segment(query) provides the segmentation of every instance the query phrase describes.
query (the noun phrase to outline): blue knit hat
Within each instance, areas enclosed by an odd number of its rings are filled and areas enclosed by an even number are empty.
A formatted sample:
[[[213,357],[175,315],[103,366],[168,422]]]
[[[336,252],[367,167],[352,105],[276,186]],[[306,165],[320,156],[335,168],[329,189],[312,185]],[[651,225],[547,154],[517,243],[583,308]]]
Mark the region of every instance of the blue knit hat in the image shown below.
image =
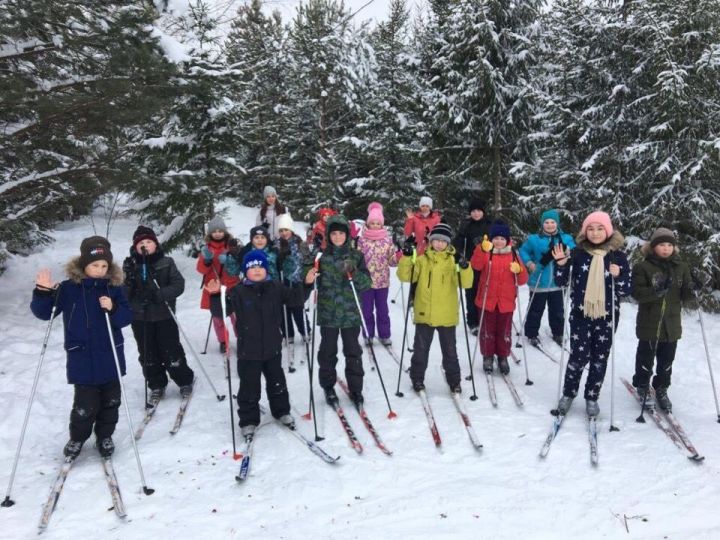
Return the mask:
[[[540,221],[540,226],[542,227],[545,221],[545,220],[549,219],[554,220],[557,225],[559,229],[560,225],[560,219],[559,212],[555,209],[549,209],[542,213]]]
[[[489,234],[491,240],[496,237],[501,237],[505,238],[508,243],[510,242],[511,233],[510,228],[507,224],[502,221],[498,220],[493,223],[490,229],[490,236]]]
[[[268,259],[264,251],[256,249],[251,249],[243,258],[242,267],[244,272],[247,273],[248,269],[259,267],[265,268],[266,272],[269,271]]]

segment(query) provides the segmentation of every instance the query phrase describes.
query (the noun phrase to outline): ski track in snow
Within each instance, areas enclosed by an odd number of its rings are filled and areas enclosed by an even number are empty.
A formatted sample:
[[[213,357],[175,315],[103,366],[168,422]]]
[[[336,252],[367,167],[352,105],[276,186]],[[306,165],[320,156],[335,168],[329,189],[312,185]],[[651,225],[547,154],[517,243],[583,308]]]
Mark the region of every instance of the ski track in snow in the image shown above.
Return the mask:
[[[548,412],[556,403],[557,367],[535,349],[527,349],[532,386],[525,386],[524,366],[511,363],[511,375],[526,406],[520,411],[498,375],[496,381],[499,406],[493,410],[481,372],[476,372],[477,401],[470,401],[471,382],[463,381],[463,400],[484,450],[474,451],[442,378],[439,347],[435,339],[426,380],[427,391],[443,442],[440,452],[434,447],[419,399],[412,392],[407,374],[402,377],[403,398],[394,397],[398,368],[381,346],[375,350],[397,419],[390,420],[377,375],[366,362],[365,396],[368,414],[393,456],[381,454],[344,394],[338,392],[349,420],[365,449],[361,456],[352,450],[337,418],[324,403],[316,381],[318,428],[325,437],[322,448],[343,458],[333,467],[323,463],[274,422],[258,432],[249,479],[241,486],[234,481],[240,461],[233,461],[227,401],[218,402],[185,345],[188,361],[198,377],[196,392],[179,434],[169,435],[180,399],[173,382],[139,444],[147,484],[157,491],[149,497],[142,493],[124,410],[120,411],[114,462],[128,515],[124,523],[115,516],[92,436],[71,472],[44,537],[49,539],[92,538],[226,538],[518,538],[671,538],[713,539],[720,537],[719,491],[720,435],[696,313],[685,313],[670,392],[677,416],[706,461],[701,466],[690,462],[650,420],[645,425],[634,422],[639,407],[618,380],[615,384],[615,423],[622,431],[610,434],[610,368],[600,400],[598,468],[591,468],[583,400],[577,399],[545,461],[537,455],[553,420]],[[28,258],[14,258],[2,278],[0,332],[0,486],[5,491],[46,326],[28,311],[36,269],[50,266],[56,279],[62,279],[64,262],[79,253],[80,239],[93,233],[89,220],[64,224],[54,234],[56,242]],[[0,509],[0,538],[35,538],[41,509],[61,462],[73,390],[66,382],[62,322],[58,318],[53,328],[12,494],[16,506]],[[193,260],[176,251],[172,254],[186,280],[186,293],[178,300],[178,317],[199,353],[203,348],[209,313],[199,309],[200,279]],[[634,305],[623,303],[618,336],[616,376],[632,377],[636,344]],[[124,380],[135,427],[143,418],[143,381],[130,328],[124,330],[128,374]],[[310,438],[313,424],[297,415],[307,410],[307,373],[300,342],[295,344],[297,373],[286,375],[299,428]],[[136,222],[122,219],[114,224],[110,238],[116,263],[123,263]],[[223,362],[213,335],[206,355],[200,356],[220,394],[227,393]],[[227,220],[230,230],[245,240],[257,210],[231,205]],[[399,297],[391,307],[394,347],[399,355],[404,315]],[[719,316],[704,316],[713,352],[720,347]],[[464,376],[468,367],[462,326],[458,326],[458,351]],[[389,298],[394,298],[399,284],[394,275]],[[523,306],[527,306],[527,287],[522,288]],[[549,339],[546,348],[559,356]]]

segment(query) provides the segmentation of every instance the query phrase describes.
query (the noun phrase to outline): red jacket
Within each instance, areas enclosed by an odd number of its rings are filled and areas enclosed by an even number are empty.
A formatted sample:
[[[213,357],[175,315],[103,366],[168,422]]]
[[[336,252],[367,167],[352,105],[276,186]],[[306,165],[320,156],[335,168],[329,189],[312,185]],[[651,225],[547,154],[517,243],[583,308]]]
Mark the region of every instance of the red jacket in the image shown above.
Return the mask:
[[[493,250],[489,279],[486,271],[490,258],[490,253],[483,251],[480,244],[475,248],[470,262],[473,269],[481,271],[475,303],[477,307],[482,309],[486,287],[488,291],[484,309],[488,311],[493,311],[497,308],[500,313],[512,313],[515,307],[516,291],[515,275],[510,271],[510,266],[513,261],[519,262],[522,271],[517,275],[517,285],[525,285],[528,281],[529,275],[520,257],[515,257],[509,248],[503,248],[501,254]]]
[[[427,247],[429,234],[434,226],[440,223],[441,217],[437,211],[431,211],[429,215],[425,217],[418,211],[413,216],[406,219],[404,227],[404,233],[406,238],[414,234],[417,245],[417,254],[422,255]]]
[[[210,295],[204,287],[210,280],[219,278],[221,285],[225,285],[229,290],[240,282],[238,276],[229,275],[218,259],[219,255],[228,253],[227,238],[221,241],[210,240],[206,245],[213,254],[212,265],[206,265],[202,252],[198,257],[196,267],[197,271],[203,275],[203,288],[201,300],[201,309],[210,309]]]

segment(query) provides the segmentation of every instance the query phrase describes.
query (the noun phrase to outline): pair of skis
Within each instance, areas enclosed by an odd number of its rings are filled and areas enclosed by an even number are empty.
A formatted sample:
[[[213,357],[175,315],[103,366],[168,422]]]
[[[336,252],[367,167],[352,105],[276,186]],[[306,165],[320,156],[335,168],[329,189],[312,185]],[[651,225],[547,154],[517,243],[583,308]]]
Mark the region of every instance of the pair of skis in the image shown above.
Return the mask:
[[[599,463],[598,440],[597,433],[597,418],[594,416],[587,416],[587,428],[589,445],[590,461],[593,466],[597,466]],[[540,451],[539,457],[544,459],[548,454],[552,444],[559,432],[565,418],[565,414],[556,414],[556,411],[552,411],[555,416],[552,426]]]
[[[143,435],[146,428],[153,418],[161,400],[156,399],[151,401],[150,407],[146,409],[144,418],[136,430],[134,436],[135,440],[139,440]],[[194,392],[187,396],[182,397],[170,434],[174,435],[178,432],[181,426],[193,394]]]
[[[50,519],[56,507],[64,486],[66,480],[76,458],[66,457],[55,480],[43,509],[38,527],[40,533],[46,530],[49,524]],[[110,492],[114,510],[117,516],[122,519],[126,517],[125,506],[121,494],[111,458],[102,458],[101,461],[105,478]]]
[[[451,392],[453,403],[463,423],[472,445],[476,450],[481,451],[483,447],[473,427],[469,416],[466,411],[459,393]],[[425,389],[416,392],[421,401],[435,446],[440,449],[442,442],[432,410]]]
[[[653,408],[644,412],[652,417],[654,422],[680,450],[686,452],[686,457],[696,463],[700,463],[704,460],[704,456],[701,456],[688,437],[682,426],[672,413],[663,411],[659,413],[657,408]],[[627,379],[620,378],[624,385],[640,404],[643,401],[637,390]]]
[[[505,383],[515,403],[518,407],[522,408],[524,404],[514,384],[509,376],[501,373],[501,376]],[[485,373],[486,382],[488,387],[489,398],[493,407],[497,407],[498,405],[497,395],[495,387],[494,377],[493,373]]]

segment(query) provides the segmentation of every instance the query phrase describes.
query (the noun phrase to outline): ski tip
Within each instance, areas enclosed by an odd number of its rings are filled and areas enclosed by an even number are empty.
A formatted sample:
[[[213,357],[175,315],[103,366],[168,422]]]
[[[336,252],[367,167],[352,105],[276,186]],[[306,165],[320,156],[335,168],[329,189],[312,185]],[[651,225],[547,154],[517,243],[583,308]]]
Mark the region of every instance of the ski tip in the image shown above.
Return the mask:
[[[387,416],[390,420],[391,419],[397,418],[397,414],[393,411],[390,411]]]

